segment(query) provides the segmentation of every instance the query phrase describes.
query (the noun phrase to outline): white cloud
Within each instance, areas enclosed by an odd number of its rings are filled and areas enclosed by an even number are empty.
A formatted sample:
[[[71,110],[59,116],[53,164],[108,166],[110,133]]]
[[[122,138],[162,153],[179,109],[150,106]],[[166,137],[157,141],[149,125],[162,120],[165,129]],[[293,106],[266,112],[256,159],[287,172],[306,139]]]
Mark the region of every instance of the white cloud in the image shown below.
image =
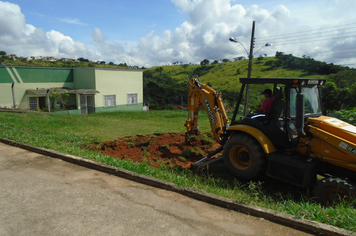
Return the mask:
[[[11,34],[13,37],[17,37],[18,38],[22,36],[22,29],[25,28],[25,16],[21,13],[21,9],[18,5],[7,2],[4,2],[0,1],[0,13],[1,11],[0,18],[0,35],[2,36],[7,34]]]
[[[23,33],[28,36],[29,35],[35,31],[37,29],[32,25],[26,24],[24,28],[22,30]]]
[[[255,46],[255,52],[268,42],[273,43],[273,47],[263,48],[259,53],[271,56],[280,51],[297,56],[307,55],[319,60],[346,64],[354,62],[347,49],[352,48],[356,41],[355,37],[350,37],[335,39],[323,31],[311,31],[303,33],[295,34],[297,32],[332,26],[335,22],[340,25],[347,18],[348,22],[356,22],[356,18],[352,14],[342,15],[342,11],[350,11],[356,7],[356,3],[345,0],[312,1],[293,2],[289,5],[277,5],[267,10],[255,4],[248,7],[242,6],[239,1],[221,0],[171,0],[181,12],[185,13],[188,18],[173,30],[167,30],[161,35],[157,35],[152,31],[135,42],[118,42],[108,38],[99,27],[92,30],[92,37],[91,44],[86,45],[67,36],[54,29],[47,32],[37,26],[27,24],[19,6],[15,4],[0,1],[0,49],[10,53],[14,53],[24,56],[37,55],[61,57],[83,57],[92,60],[102,60],[141,66],[152,66],[166,64],[178,61],[185,63],[198,63],[204,59],[216,59],[231,58],[239,56],[247,56],[245,51],[240,45],[229,42],[229,37],[234,36],[248,48],[250,42],[252,22],[256,21]],[[65,18],[62,21],[72,24],[86,25],[77,19]],[[350,31],[346,26],[343,30],[339,26],[339,33],[334,33],[335,37],[345,35]],[[309,7],[305,13],[299,8],[307,2]],[[338,15],[337,22],[332,18],[322,18],[329,12],[329,16]],[[322,6],[323,11],[318,10]]]
[[[88,25],[82,22],[77,18],[60,18],[57,20],[59,20],[66,23],[79,25],[84,26]]]
[[[303,18],[292,18],[291,10],[283,5],[276,6],[273,10],[266,10],[256,5],[246,8],[239,4],[233,4],[228,0],[171,0],[182,12],[188,13],[188,19],[173,31],[159,36],[152,35],[141,38],[138,45],[132,52],[133,57],[141,56],[141,60],[146,61],[148,65],[168,64],[170,62],[178,61],[198,63],[205,58],[214,59],[232,58],[238,56],[247,56],[245,50],[238,44],[229,43],[228,38],[234,36],[249,49],[252,21],[256,21],[255,38],[255,52],[268,42],[273,43],[274,47],[263,48],[257,53],[274,55],[276,51],[280,51],[297,56],[308,55],[319,60],[324,60],[328,62],[345,63],[346,59],[341,61],[335,54],[325,52],[333,48],[345,48],[355,43],[355,37],[350,37],[343,42],[335,40],[330,36],[323,41],[318,40],[323,35],[323,31],[316,31],[304,33],[311,40],[303,40],[304,36],[298,36],[297,32],[309,30],[323,25],[314,25],[307,21],[309,15],[304,15]],[[336,9],[340,5],[345,4],[344,0],[338,1],[329,1],[325,9]],[[314,19],[321,15],[313,9],[320,9],[321,0],[310,4]],[[326,27],[332,26],[333,21],[329,20]],[[356,63],[352,57],[346,60]],[[347,7],[351,7],[349,1]]]
[[[101,30],[99,28],[95,28],[92,33],[93,35],[93,42],[96,43],[100,44],[105,42],[107,40],[107,36],[103,34]]]
[[[12,3],[0,1],[0,48],[8,53],[14,53],[20,56],[32,56],[36,55],[47,56],[54,56],[59,58],[64,57],[80,57],[84,56],[96,57],[96,53],[88,49],[82,42],[74,42],[72,38],[54,30],[46,32],[41,28],[38,28],[25,22],[25,17],[21,12],[21,8],[17,5]]]

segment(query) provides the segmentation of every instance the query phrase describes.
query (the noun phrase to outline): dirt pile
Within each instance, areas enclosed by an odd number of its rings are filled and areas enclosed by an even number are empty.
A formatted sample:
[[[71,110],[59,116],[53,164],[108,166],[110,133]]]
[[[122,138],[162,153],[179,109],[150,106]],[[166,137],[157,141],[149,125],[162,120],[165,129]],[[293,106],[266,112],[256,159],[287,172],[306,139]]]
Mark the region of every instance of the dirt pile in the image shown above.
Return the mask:
[[[211,151],[215,150],[219,145],[212,138],[210,133],[203,133],[198,136],[194,136],[189,139],[189,143],[185,143],[185,137],[184,133],[161,133],[163,134],[140,135],[120,138],[116,140],[93,144],[89,146],[90,149],[116,158],[125,159],[129,159],[135,162],[143,162],[156,167],[163,165],[174,166],[179,165],[185,168],[190,168],[191,164],[199,160],[205,156]]]

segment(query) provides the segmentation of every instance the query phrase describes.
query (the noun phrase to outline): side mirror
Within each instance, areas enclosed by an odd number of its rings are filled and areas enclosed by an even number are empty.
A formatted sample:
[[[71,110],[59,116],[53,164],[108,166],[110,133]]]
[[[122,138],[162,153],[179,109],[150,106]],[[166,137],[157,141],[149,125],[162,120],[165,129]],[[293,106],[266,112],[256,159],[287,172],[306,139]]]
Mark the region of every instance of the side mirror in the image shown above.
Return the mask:
[[[305,137],[306,135],[306,133],[304,131],[304,95],[301,93],[296,95],[296,126],[297,132],[299,137]]]

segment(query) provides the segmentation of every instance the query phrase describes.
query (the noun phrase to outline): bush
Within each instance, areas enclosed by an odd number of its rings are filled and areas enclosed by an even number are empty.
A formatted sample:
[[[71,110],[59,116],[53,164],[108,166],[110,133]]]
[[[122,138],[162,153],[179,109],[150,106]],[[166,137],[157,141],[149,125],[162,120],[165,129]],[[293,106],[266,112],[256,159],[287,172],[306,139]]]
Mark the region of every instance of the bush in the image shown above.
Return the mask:
[[[196,68],[193,72],[193,74],[198,75],[200,77],[208,73],[210,69],[215,68],[212,66],[204,66]]]
[[[350,109],[349,110],[345,110],[335,111],[332,113],[338,114],[342,117],[340,119],[346,122],[351,124],[356,125],[356,107]]]

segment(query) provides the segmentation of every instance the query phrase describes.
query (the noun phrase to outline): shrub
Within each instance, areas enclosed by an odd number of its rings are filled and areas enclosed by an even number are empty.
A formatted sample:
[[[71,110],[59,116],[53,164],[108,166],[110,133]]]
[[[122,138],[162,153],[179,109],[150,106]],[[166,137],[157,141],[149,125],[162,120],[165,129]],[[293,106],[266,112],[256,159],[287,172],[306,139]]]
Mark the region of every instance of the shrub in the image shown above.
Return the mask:
[[[340,119],[346,122],[351,124],[356,125],[356,107],[355,107],[353,108],[352,108],[348,110],[342,110],[333,112],[333,113],[340,114],[341,118]]]

